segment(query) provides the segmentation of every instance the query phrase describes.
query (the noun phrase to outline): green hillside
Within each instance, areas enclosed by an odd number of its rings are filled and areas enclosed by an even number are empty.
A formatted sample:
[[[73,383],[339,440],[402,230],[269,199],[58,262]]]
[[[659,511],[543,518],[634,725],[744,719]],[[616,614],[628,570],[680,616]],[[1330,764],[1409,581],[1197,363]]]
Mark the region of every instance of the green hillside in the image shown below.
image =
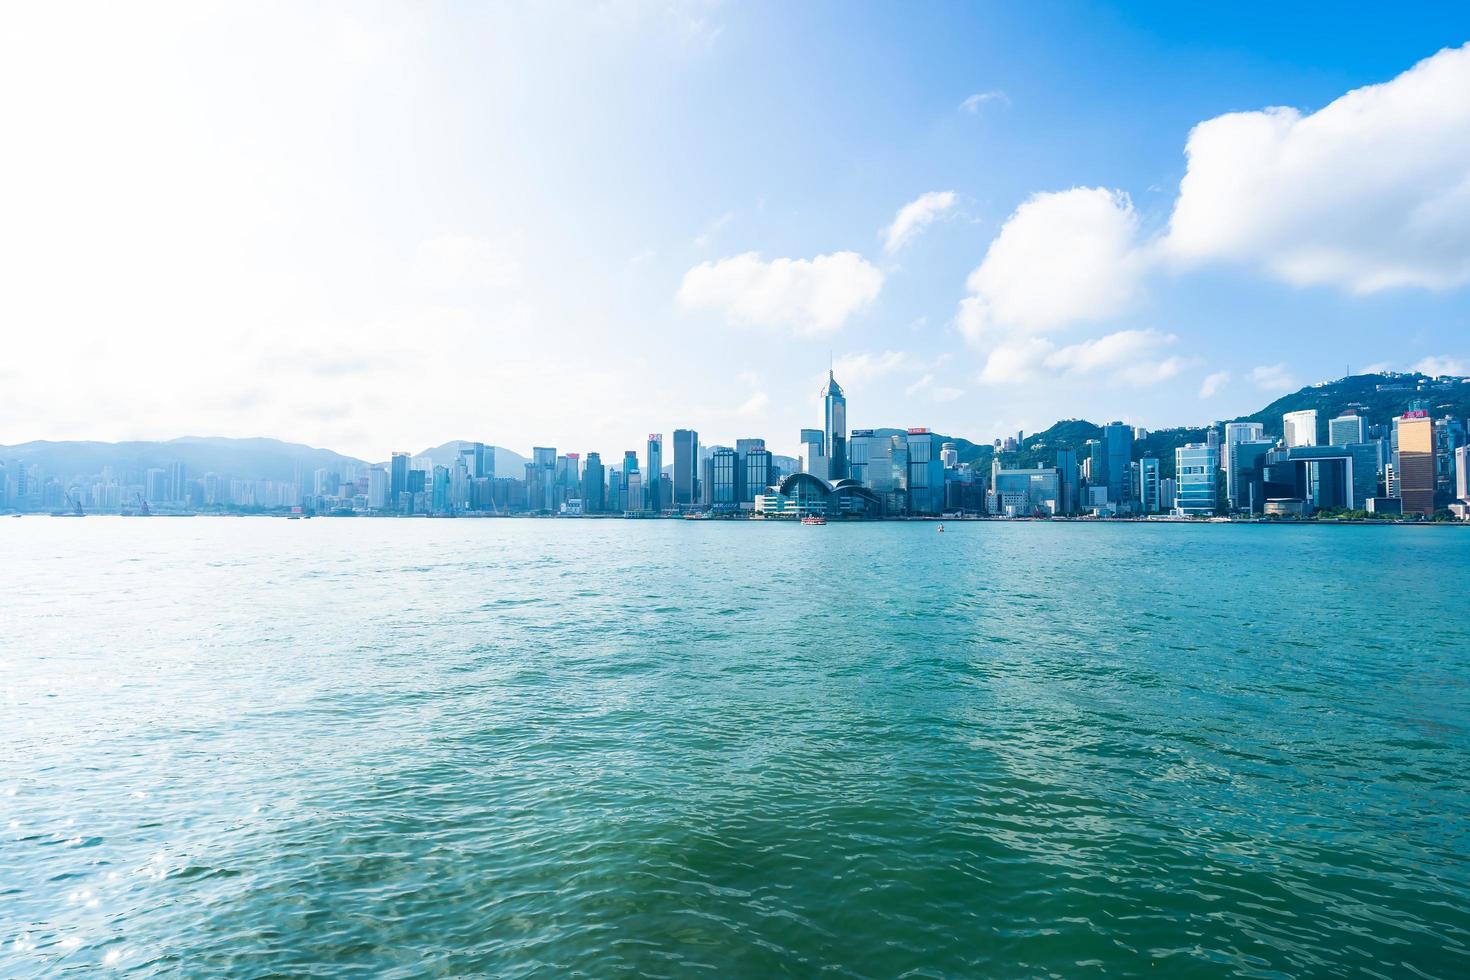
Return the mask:
[[[1288,412],[1317,409],[1321,438],[1325,438],[1327,420],[1351,410],[1365,417],[1369,425],[1384,424],[1420,403],[1435,415],[1470,416],[1470,379],[1454,377],[1434,378],[1413,374],[1361,374],[1308,387],[1280,397],[1257,412],[1226,421],[1260,421],[1269,435],[1279,437],[1282,433],[1282,416]],[[1067,419],[1026,438],[1017,452],[1003,454],[1006,467],[1025,468],[1055,465],[1057,450],[1072,449],[1078,453],[1079,462],[1084,458],[1086,441],[1101,438],[1101,426],[1087,420]],[[1162,476],[1173,476],[1175,448],[1188,443],[1205,441],[1207,427],[1180,427],[1150,431],[1145,439],[1133,444],[1134,459],[1150,454],[1159,458]],[[973,459],[989,466],[990,446],[977,446]],[[961,461],[968,461],[962,451]]]

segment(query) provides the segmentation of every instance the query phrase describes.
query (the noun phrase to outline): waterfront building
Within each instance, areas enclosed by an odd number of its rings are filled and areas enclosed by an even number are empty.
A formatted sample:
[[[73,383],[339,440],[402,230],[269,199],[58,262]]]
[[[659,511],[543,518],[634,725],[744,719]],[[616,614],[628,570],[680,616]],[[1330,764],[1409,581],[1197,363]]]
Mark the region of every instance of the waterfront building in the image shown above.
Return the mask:
[[[868,475],[868,463],[872,445],[879,437],[870,429],[856,429],[851,431],[848,443],[848,462],[849,478],[865,486],[869,486]]]
[[[527,508],[533,512],[543,511],[554,512],[556,508],[555,496],[557,453],[555,447],[533,447],[532,460],[526,464],[526,480]]]
[[[829,369],[829,379],[823,391],[824,413],[824,427],[823,431],[825,451],[827,455],[827,472],[816,474],[830,481],[840,481],[848,478],[846,401],[844,393]]]
[[[634,512],[643,510],[644,496],[643,476],[636,468],[630,473],[625,475],[625,512]]]
[[[1283,440],[1287,448],[1318,445],[1317,423],[1318,414],[1315,408],[1283,414]]]
[[[1058,513],[1060,496],[1061,476],[1055,468],[1038,467],[1034,469],[1003,469],[994,471],[992,488],[987,497],[987,510],[992,514],[1009,517],[1046,517]]]
[[[187,494],[188,490],[185,464],[179,461],[171,462],[168,468],[169,474],[169,501],[181,504],[187,502]]]
[[[1450,501],[1455,495],[1456,451],[1467,443],[1465,423],[1460,419],[1452,416],[1435,419],[1434,426],[1436,496],[1436,506]]]
[[[388,505],[390,484],[388,473],[382,466],[372,466],[368,472],[367,505],[371,510],[386,510]]]
[[[607,490],[604,469],[599,452],[588,452],[583,470],[581,495],[584,513],[601,513],[606,510]]]
[[[739,503],[739,459],[737,451],[731,447],[719,446],[713,449],[711,456],[711,505],[718,509],[735,509]]]
[[[1158,458],[1151,456],[1144,456],[1137,461],[1138,474],[1137,499],[1142,513],[1158,513],[1161,509],[1160,484],[1161,464]]]
[[[944,442],[941,446],[940,452],[942,465],[947,469],[953,469],[959,467],[959,460],[957,448],[954,442]]]
[[[1172,511],[1177,504],[1177,480],[1174,476],[1160,479],[1160,512]]]
[[[829,464],[825,448],[825,436],[823,430],[817,429],[802,429],[800,433],[800,439],[803,449],[804,463],[804,471],[824,478],[829,469]]]
[[[944,468],[941,450],[942,446],[939,436],[930,432],[927,428],[909,428],[904,437],[908,460],[907,489],[907,509],[910,514],[921,515],[936,515],[942,513],[944,506]]]
[[[698,472],[699,454],[698,433],[690,429],[676,429],[674,433],[672,493],[672,504],[680,510],[694,507],[698,502]]]
[[[407,490],[411,454],[406,452],[392,452],[390,462],[389,499],[393,506],[397,508],[400,495]]]
[[[753,485],[748,477],[748,459],[751,452],[765,449],[765,440],[761,438],[743,438],[735,440],[735,451],[737,456],[736,471],[737,488],[736,493],[736,501],[750,509],[753,505],[755,495],[765,489],[765,483]]]
[[[1363,443],[1367,441],[1367,437],[1364,419],[1360,416],[1355,414],[1346,414],[1328,420],[1328,444],[1336,446],[1345,446]]]
[[[1274,440],[1261,438],[1237,442],[1231,448],[1231,462],[1227,474],[1227,480],[1234,489],[1235,497],[1226,496],[1232,509],[1261,514],[1266,498],[1263,489],[1262,472],[1266,457],[1278,446]]]
[[[624,512],[627,508],[627,502],[626,489],[624,485],[624,474],[620,469],[614,468],[609,470],[607,478],[607,495],[606,499],[607,509],[614,512]]]
[[[1295,447],[1285,450],[1285,460],[1298,468],[1294,483],[1298,490],[1292,496],[1302,496],[1315,509],[1362,509],[1369,498],[1375,495],[1377,486],[1376,449],[1369,443],[1359,443],[1348,446],[1325,446]]]
[[[751,448],[745,453],[741,473],[741,507],[745,509],[753,508],[756,495],[766,491],[776,479],[773,454],[763,446]]]
[[[647,508],[656,514],[662,511],[665,503],[662,493],[663,488],[662,477],[662,434],[653,433],[648,436],[646,456],[647,464],[646,474],[644,478],[647,489]]]
[[[161,504],[169,500],[169,486],[167,470],[161,468],[150,468],[145,472],[144,491],[144,500],[151,505]]]
[[[1076,450],[1062,449],[1057,452],[1056,466],[1059,476],[1059,486],[1058,505],[1062,514],[1070,515],[1078,513],[1081,508],[1081,497],[1080,472]]]
[[[1459,446],[1455,451],[1455,471],[1456,475],[1455,490],[1455,498],[1462,502],[1470,503],[1470,444]]]
[[[1118,510],[1126,510],[1131,498],[1130,469],[1133,429],[1119,420],[1103,425],[1101,444],[1102,448],[1103,474],[1093,482],[1104,484],[1108,489],[1109,501],[1118,506]]]
[[[1396,470],[1404,515],[1431,516],[1435,508],[1435,454],[1433,425],[1425,410],[1413,410],[1394,420],[1396,451]]]
[[[1209,516],[1214,514],[1217,506],[1216,475],[1219,468],[1219,448],[1205,443],[1193,443],[1176,448],[1176,466],[1177,496],[1174,512],[1181,516]]]
[[[1246,489],[1238,483],[1240,473],[1243,467],[1241,460],[1237,458],[1236,448],[1239,444],[1247,442],[1259,442],[1264,440],[1264,427],[1262,423],[1252,422],[1228,422],[1223,427],[1223,459],[1226,472],[1226,499],[1229,506],[1235,509],[1247,509],[1248,503],[1245,499],[1247,495]]]

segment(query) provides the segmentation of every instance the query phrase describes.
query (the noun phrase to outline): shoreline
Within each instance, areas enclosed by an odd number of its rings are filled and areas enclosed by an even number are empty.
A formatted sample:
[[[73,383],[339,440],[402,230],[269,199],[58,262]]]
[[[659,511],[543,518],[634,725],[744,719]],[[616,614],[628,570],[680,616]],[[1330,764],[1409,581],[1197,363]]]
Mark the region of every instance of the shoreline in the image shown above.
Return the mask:
[[[1120,525],[1193,526],[1377,527],[1383,526],[1434,527],[1470,527],[1470,521],[1459,520],[1445,521],[1390,519],[1271,519],[1228,517],[1198,518],[1144,517],[1070,517],[914,516],[885,518],[829,518],[827,523],[835,525],[914,524],[1054,524],[1100,526]],[[151,518],[167,519],[190,518],[212,518],[311,520],[425,520],[608,521],[643,521],[738,524],[801,524],[797,518],[705,517],[687,519],[682,515],[638,515],[464,514],[460,515],[400,514],[294,514],[282,512],[243,513],[235,512],[157,512],[149,514],[112,513],[88,514],[25,512],[0,513],[0,518]]]

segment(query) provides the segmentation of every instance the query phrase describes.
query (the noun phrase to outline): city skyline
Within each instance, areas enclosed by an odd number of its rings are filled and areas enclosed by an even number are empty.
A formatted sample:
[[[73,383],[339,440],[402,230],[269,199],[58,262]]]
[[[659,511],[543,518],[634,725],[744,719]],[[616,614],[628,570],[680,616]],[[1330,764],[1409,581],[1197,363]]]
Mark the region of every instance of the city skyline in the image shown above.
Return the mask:
[[[0,259],[10,275],[0,300],[8,356],[0,363],[0,442],[279,433],[369,459],[481,430],[510,445],[641,446],[647,419],[668,419],[722,443],[762,431],[781,455],[811,422],[828,357],[858,409],[847,425],[919,424],[984,440],[1084,415],[1155,427],[1230,418],[1303,383],[1376,367],[1466,374],[1465,283],[1470,277],[1470,216],[1460,187],[1470,155],[1470,14],[1445,8],[1385,23],[1373,8],[1269,8],[1273,33],[1254,29],[1267,8],[1200,13],[1170,8],[925,9],[633,3],[498,9],[321,7],[279,32],[277,9],[97,8],[81,19],[45,7],[13,10],[0,49],[0,115],[19,150],[0,161]],[[1251,146],[1249,173],[1230,152]]]
[[[1467,468],[1466,377],[1381,374],[1342,378],[1329,402],[1282,410],[1280,400],[1257,415],[1272,423],[1276,406],[1282,435],[1267,436],[1265,421],[1216,421],[1205,427],[1164,429],[1165,444],[1151,443],[1149,430],[1116,420],[1097,426],[1078,420],[1060,420],[1053,429],[1076,424],[1096,431],[1027,447],[1024,431],[984,446],[925,427],[848,429],[846,393],[830,367],[822,395],[822,426],[800,430],[802,455],[792,458],[771,453],[762,435],[702,446],[696,429],[674,429],[672,456],[665,458],[663,433],[648,432],[641,462],[637,449],[624,450],[621,467],[604,468],[600,453],[533,446],[528,459],[480,441],[453,441],[418,454],[396,450],[385,465],[335,455],[310,471],[298,454],[290,480],[241,479],[211,470],[194,479],[181,459],[142,467],[106,463],[93,475],[48,470],[33,460],[0,458],[0,511],[80,516],[90,510],[117,513],[289,510],[293,515],[466,516],[583,516],[800,518],[807,521],[925,517],[1118,518],[1314,517],[1470,519]]]

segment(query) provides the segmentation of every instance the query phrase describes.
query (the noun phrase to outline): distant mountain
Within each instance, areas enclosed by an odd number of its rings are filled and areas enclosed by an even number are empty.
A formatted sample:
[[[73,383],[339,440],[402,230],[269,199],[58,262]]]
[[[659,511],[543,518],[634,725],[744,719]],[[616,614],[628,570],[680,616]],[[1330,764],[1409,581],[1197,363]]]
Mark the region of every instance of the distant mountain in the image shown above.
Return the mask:
[[[266,438],[185,437],[171,440],[110,443],[83,441],[39,441],[0,447],[0,462],[18,461],[38,465],[49,477],[90,477],[109,467],[122,483],[141,483],[147,470],[182,461],[191,480],[212,472],[223,478],[290,482],[323,468],[340,472],[346,467],[365,468],[369,463],[328,450]],[[1260,421],[1269,435],[1280,437],[1284,413],[1315,408],[1319,417],[1319,436],[1325,439],[1327,419],[1351,411],[1364,415],[1370,425],[1383,424],[1420,403],[1436,415],[1470,416],[1470,379],[1409,373],[1356,375],[1300,389],[1276,399],[1257,412],[1228,421]],[[1016,452],[1006,454],[1005,465],[1025,468],[1054,465],[1058,449],[1074,449],[1081,455],[1088,440],[1100,438],[1100,425],[1086,419],[1067,419],[1026,437]],[[1179,427],[1153,430],[1133,447],[1135,458],[1149,453],[1159,458],[1164,476],[1173,475],[1175,447],[1205,440],[1208,427]],[[961,437],[940,435],[941,440],[955,443],[960,461],[988,470],[994,450],[991,444],[975,443]],[[498,476],[521,478],[528,458],[496,445],[495,465]],[[418,453],[439,465],[452,465],[462,443],[457,439]],[[907,429],[883,428],[873,430],[880,435],[902,434]],[[791,457],[776,457],[777,465],[794,469]],[[610,456],[604,465],[617,465]]]
[[[495,446],[495,472],[498,477],[510,477],[519,478],[524,476],[524,467],[529,459],[501,446]],[[468,441],[452,440],[415,454],[415,458],[426,457],[432,460],[434,465],[452,466],[456,459],[460,450]]]
[[[182,461],[191,480],[210,472],[227,479],[294,481],[299,473],[308,476],[318,468],[339,469],[344,465],[365,466],[365,462],[328,450],[266,438],[184,437],[166,441],[136,441],[113,443],[86,441],[37,441],[11,446],[0,446],[0,461],[17,460],[27,465],[38,464],[46,474],[59,477],[92,476],[109,467],[123,483],[141,483],[148,468],[166,468],[173,463]]]

